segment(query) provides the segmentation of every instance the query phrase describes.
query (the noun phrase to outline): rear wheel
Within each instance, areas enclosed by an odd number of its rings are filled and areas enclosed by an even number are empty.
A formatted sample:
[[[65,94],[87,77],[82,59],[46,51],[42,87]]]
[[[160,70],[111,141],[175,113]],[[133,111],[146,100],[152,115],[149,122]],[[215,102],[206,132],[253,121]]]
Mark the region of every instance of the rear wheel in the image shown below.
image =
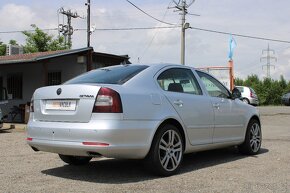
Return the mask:
[[[246,133],[245,140],[240,146],[238,146],[240,152],[246,154],[250,155],[254,155],[258,153],[261,147],[262,138],[262,134],[261,129],[259,122],[255,119],[253,119],[249,122]]]
[[[147,166],[156,174],[164,176],[168,176],[172,175],[177,172],[181,164],[183,157],[183,139],[179,131],[175,126],[171,125],[165,125],[157,132],[155,136],[149,153],[147,157]]]
[[[59,154],[59,156],[61,159],[61,160],[70,165],[84,165],[88,163],[89,163],[89,162],[92,158],[93,157],[77,156],[72,156]]]
[[[247,104],[250,104],[249,100],[247,98],[243,98],[243,100],[242,101]]]

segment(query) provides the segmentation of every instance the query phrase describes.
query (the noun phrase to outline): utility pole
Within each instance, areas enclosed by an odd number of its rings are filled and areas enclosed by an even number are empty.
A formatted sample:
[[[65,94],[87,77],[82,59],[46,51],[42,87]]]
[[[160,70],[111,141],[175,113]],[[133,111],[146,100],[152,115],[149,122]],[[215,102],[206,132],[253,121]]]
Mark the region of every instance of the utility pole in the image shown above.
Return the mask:
[[[181,64],[184,65],[185,65],[185,30],[189,28],[191,28],[190,27],[189,23],[186,23],[186,15],[188,14],[187,10],[195,1],[196,0],[191,0],[190,3],[187,3],[186,0],[179,0],[178,2],[175,0],[172,1],[176,4],[175,8],[179,9],[176,11],[181,11],[181,45]]]
[[[87,3],[84,4],[87,6],[87,46],[89,49],[90,45],[90,36],[92,32],[91,33],[90,20],[90,0],[87,0]],[[93,50],[88,50],[87,57],[87,71],[93,70],[92,69],[92,65],[93,61],[92,63]]]
[[[67,25],[63,24],[59,24],[59,32],[60,32],[64,35],[65,39],[65,43],[68,43],[69,47],[70,48],[72,44],[71,37],[74,31],[72,26],[71,24],[71,20],[72,18],[76,18],[81,17],[76,13],[78,12],[73,12],[69,9],[70,10],[64,10],[64,9],[62,6],[59,10],[59,14],[60,13],[67,16]]]
[[[90,0],[87,0],[87,3],[85,4],[87,7],[87,47],[90,47],[90,37],[91,33],[90,24]]]
[[[272,66],[275,70],[275,65],[271,65],[271,60],[275,60],[277,63],[277,57],[273,56],[271,56],[275,54],[275,51],[271,49],[270,48],[268,43],[268,48],[266,50],[262,50],[262,54],[263,56],[265,52],[266,54],[267,55],[260,58],[260,62],[262,62],[262,60],[266,59],[266,65],[263,65],[262,68],[263,70],[265,66],[267,70],[267,76],[265,77],[270,78],[271,78],[271,76],[270,71]]]

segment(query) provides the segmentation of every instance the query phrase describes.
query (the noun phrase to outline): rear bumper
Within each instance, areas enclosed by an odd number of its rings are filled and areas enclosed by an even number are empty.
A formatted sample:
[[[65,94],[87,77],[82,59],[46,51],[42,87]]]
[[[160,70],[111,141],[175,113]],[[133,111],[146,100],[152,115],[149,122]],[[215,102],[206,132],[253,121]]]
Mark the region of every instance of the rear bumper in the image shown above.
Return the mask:
[[[249,98],[249,100],[250,104],[255,105],[259,105],[259,100],[255,98]]]
[[[106,157],[118,158],[143,159],[149,151],[151,144],[158,122],[154,121],[136,121],[114,120],[103,120],[91,121],[88,123],[73,123],[51,122],[38,122],[30,120],[28,124],[28,138],[31,138],[27,142],[30,146],[40,151],[50,152],[67,155],[84,156],[89,156],[89,153],[93,153],[100,154]],[[84,145],[83,142],[96,142],[109,144],[108,146],[88,145]]]

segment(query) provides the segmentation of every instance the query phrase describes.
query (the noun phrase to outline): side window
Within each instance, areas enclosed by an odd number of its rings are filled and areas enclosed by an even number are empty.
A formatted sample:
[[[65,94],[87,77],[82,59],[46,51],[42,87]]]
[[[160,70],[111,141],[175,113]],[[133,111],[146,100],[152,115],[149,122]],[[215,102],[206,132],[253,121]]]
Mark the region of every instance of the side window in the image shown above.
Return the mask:
[[[163,90],[173,92],[190,93],[188,94],[202,95],[202,92],[200,87],[195,77],[190,69],[177,68],[174,68],[166,70],[162,73],[161,73],[157,79],[160,86]]]
[[[9,94],[12,94],[12,98],[15,99],[22,99],[23,82],[23,79],[22,74],[17,73],[15,74],[9,74],[7,77],[7,89]]]
[[[241,93],[244,92],[244,88],[242,87],[236,87]]]
[[[208,92],[210,96],[215,97],[226,98],[230,98],[230,94],[229,92],[221,83],[211,76],[203,72],[199,71],[197,71],[197,72],[205,86],[205,87]]]
[[[48,72],[48,76],[47,85],[49,86],[53,85],[57,85],[61,84],[61,72]]]

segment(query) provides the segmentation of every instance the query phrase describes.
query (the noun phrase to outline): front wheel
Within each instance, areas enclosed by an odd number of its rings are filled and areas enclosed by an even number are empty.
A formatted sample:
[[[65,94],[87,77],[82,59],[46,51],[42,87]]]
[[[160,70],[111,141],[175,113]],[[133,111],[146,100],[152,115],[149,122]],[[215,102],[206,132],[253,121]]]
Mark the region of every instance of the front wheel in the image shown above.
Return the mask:
[[[244,142],[239,146],[238,147],[240,152],[249,155],[256,155],[260,151],[262,140],[262,135],[261,128],[259,123],[256,119],[252,119],[249,123],[247,129]]]
[[[178,129],[173,125],[165,125],[157,132],[155,136],[149,153],[147,157],[147,163],[151,170],[156,174],[164,176],[168,176],[172,175],[177,172],[181,164],[183,157],[183,139]]]
[[[72,156],[59,154],[59,156],[61,159],[61,160],[70,165],[84,165],[88,163],[89,163],[89,162],[92,158],[93,157],[77,156]]]

